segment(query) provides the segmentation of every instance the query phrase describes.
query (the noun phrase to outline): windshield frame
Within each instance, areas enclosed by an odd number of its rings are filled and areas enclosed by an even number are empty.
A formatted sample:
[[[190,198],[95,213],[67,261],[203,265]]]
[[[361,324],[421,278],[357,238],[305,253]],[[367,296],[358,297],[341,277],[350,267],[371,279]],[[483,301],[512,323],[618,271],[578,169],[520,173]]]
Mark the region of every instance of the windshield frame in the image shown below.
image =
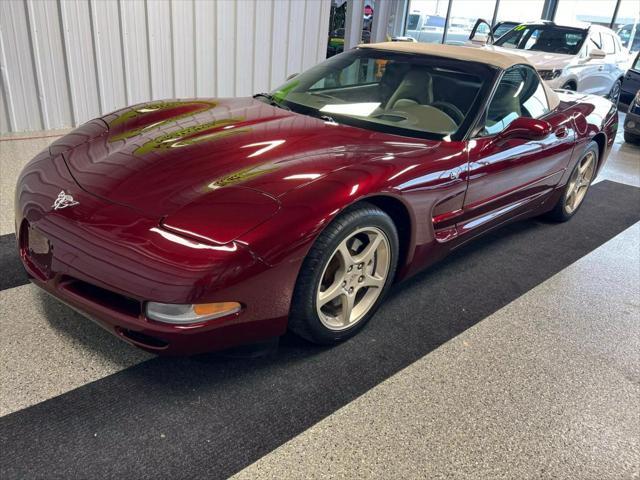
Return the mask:
[[[370,57],[389,60],[404,61],[414,64],[422,64],[447,69],[451,69],[477,76],[482,81],[480,88],[463,121],[455,132],[448,134],[435,133],[427,131],[400,127],[368,120],[364,117],[359,117],[334,113],[328,114],[310,106],[300,104],[280,97],[279,92],[287,91],[298,76],[291,79],[272,91],[272,95],[280,105],[294,112],[326,120],[330,119],[337,123],[364,129],[370,131],[375,131],[407,137],[431,140],[443,140],[447,138],[454,141],[459,141],[465,139],[471,127],[475,122],[487,96],[491,93],[495,80],[499,77],[502,70],[498,67],[484,63],[465,61],[447,57],[391,51],[372,48],[356,48],[327,59],[325,62],[344,60],[344,56],[354,56],[354,60],[358,57]]]
[[[561,55],[569,55],[574,56],[579,55],[589,35],[589,29],[576,27],[558,25],[554,24],[535,23],[518,25],[502,35],[494,43],[494,45],[509,50],[516,50],[530,52],[540,52]],[[576,45],[574,53],[570,53],[548,52],[544,50],[525,49],[520,46],[525,39],[525,35],[527,41],[531,36],[532,32],[537,29],[543,30],[548,29],[553,29],[562,30],[571,33],[582,34],[583,36],[582,40]],[[524,32],[521,37],[516,48],[502,46],[503,44],[512,35],[526,29],[530,29],[532,31],[526,36],[528,32]]]

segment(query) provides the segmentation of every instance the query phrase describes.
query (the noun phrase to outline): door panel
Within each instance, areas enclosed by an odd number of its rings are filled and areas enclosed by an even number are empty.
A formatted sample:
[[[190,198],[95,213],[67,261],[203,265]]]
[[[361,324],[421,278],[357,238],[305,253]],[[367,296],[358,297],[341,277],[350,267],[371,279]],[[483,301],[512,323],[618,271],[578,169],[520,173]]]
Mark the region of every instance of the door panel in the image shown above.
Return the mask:
[[[568,165],[572,154],[575,137],[575,133],[571,119],[560,113],[554,113],[543,118],[553,126],[552,133],[542,140],[513,139],[498,141],[494,137],[480,138],[470,141],[469,151],[468,187],[462,215],[458,219],[460,234],[470,229],[477,228],[494,221],[500,221],[501,217],[516,213],[516,208],[524,207],[533,208],[538,205],[537,199],[542,200],[557,184]]]

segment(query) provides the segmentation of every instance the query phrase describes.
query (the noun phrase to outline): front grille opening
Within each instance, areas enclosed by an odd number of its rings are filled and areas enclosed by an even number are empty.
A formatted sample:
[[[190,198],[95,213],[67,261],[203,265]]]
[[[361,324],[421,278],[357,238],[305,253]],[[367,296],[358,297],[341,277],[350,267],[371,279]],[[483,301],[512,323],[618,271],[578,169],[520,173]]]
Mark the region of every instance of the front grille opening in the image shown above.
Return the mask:
[[[125,296],[106,289],[101,288],[89,283],[68,277],[62,284],[63,288],[69,292],[104,307],[132,317],[138,317],[141,313],[141,306],[140,302]]]
[[[139,345],[154,349],[163,349],[169,346],[168,342],[162,340],[142,333],[137,331],[129,330],[130,329],[117,328],[118,333],[124,337],[130,340]]]

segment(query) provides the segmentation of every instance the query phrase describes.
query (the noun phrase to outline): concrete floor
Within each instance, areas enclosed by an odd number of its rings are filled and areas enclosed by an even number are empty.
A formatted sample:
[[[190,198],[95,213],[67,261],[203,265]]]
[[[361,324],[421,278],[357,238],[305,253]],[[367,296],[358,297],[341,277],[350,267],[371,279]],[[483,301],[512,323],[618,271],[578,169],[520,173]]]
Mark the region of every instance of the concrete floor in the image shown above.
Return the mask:
[[[640,223],[635,225],[545,282],[392,377],[237,474],[237,478],[505,478],[627,479],[640,476]],[[0,416],[34,405],[142,362],[149,356],[120,342],[27,284],[0,292]],[[31,138],[16,136],[0,138],[0,235],[13,234],[13,186],[23,164],[56,138]],[[607,179],[640,187],[640,148],[625,144],[619,134],[607,164],[597,180]],[[68,335],[70,321],[82,334]],[[57,328],[62,318],[66,328]]]

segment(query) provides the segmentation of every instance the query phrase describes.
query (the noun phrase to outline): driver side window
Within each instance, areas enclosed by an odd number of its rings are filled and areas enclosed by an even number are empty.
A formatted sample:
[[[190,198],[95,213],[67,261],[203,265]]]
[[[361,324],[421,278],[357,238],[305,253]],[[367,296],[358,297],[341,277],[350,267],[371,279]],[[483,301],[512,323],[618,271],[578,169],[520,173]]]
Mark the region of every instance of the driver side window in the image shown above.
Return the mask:
[[[525,66],[515,66],[507,70],[504,74],[487,109],[485,125],[481,135],[485,136],[497,134],[503,130],[512,122],[519,117],[539,118],[548,113],[550,109],[542,83],[534,70]]]

